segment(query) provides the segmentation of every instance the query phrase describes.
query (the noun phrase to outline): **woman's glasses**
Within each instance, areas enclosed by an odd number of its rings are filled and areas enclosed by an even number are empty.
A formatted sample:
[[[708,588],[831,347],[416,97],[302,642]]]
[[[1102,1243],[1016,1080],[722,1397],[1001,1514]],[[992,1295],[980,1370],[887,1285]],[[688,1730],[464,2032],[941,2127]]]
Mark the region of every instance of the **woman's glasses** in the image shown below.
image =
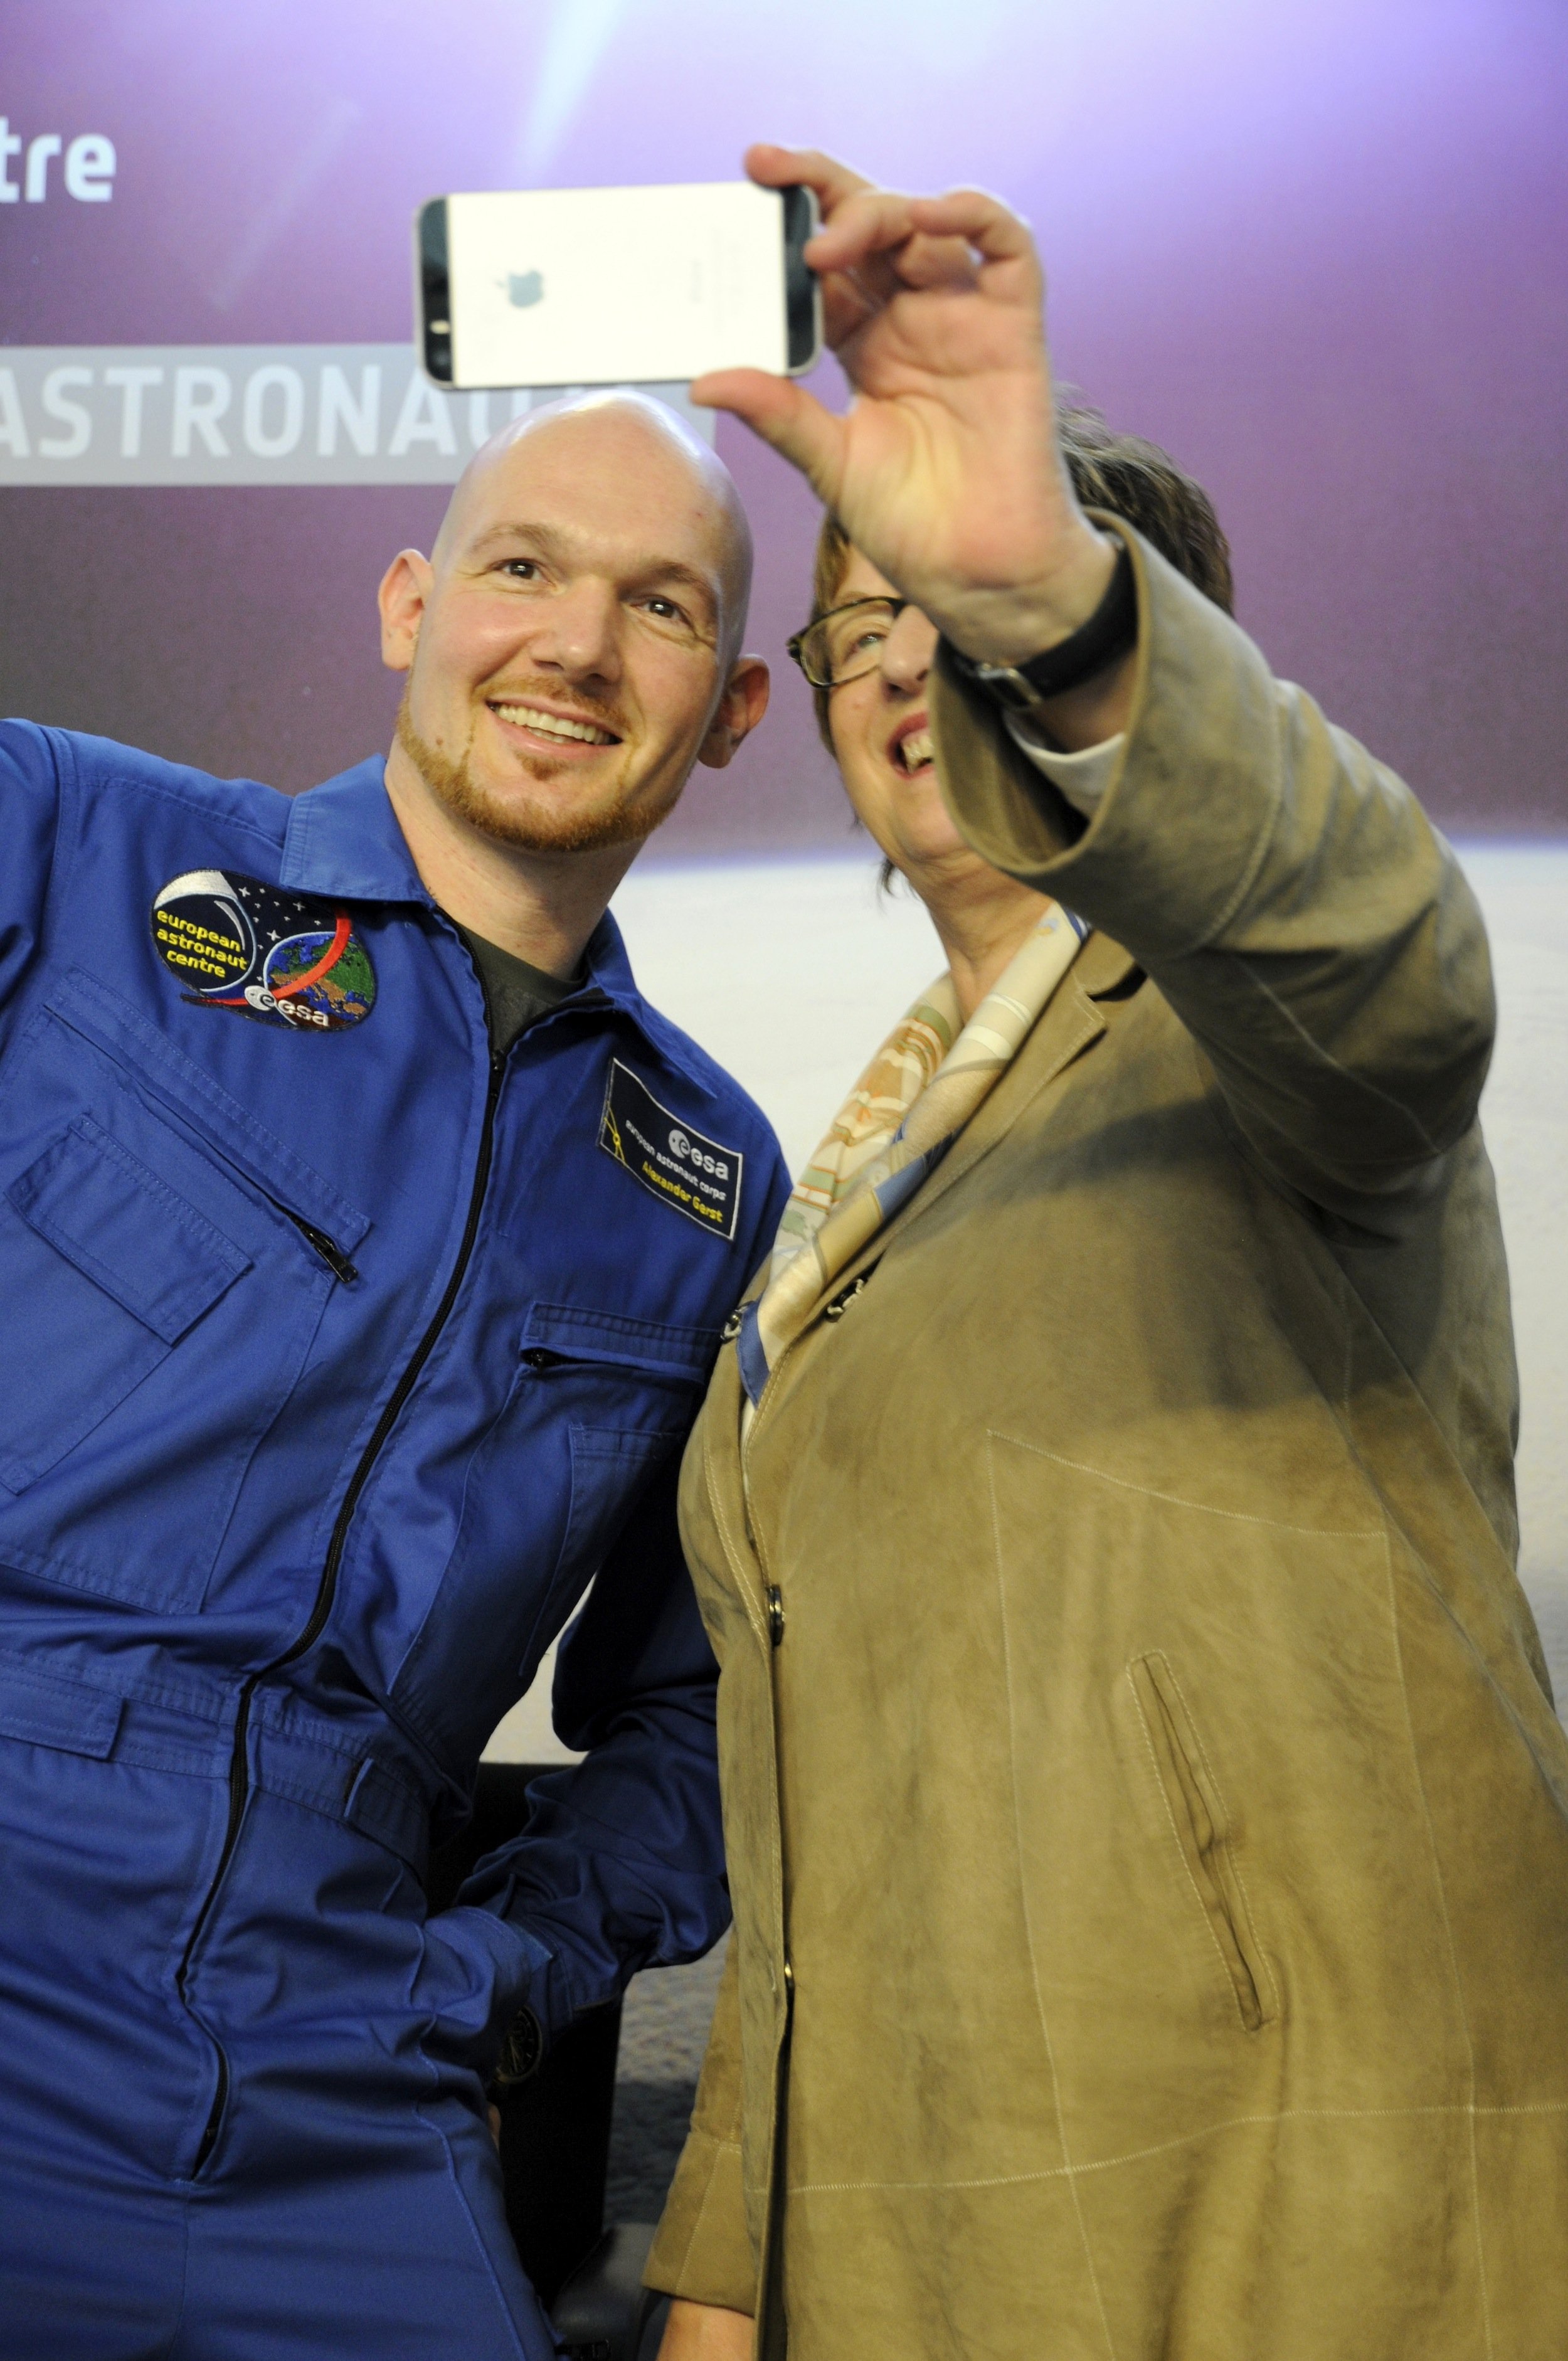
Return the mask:
[[[787,642],[788,652],[815,688],[833,690],[877,667],[882,647],[908,601],[890,597],[868,597],[852,600],[818,617]]]

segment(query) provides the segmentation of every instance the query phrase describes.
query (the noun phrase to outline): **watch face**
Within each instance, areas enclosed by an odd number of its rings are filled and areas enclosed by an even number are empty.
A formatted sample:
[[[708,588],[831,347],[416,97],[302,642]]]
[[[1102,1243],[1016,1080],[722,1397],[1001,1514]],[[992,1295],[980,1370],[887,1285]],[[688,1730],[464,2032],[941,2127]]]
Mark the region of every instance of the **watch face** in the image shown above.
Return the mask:
[[[539,2022],[531,2010],[524,2006],[514,2016],[504,2036],[494,2075],[496,2085],[505,2087],[525,2081],[537,2070],[543,2054],[543,2037]]]

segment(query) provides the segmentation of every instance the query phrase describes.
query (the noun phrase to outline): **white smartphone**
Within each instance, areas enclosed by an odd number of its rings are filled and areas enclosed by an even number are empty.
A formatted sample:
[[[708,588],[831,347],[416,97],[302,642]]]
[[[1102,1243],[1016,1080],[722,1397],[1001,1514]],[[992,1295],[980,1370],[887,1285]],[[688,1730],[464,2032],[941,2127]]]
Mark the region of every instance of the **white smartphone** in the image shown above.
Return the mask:
[[[417,296],[422,363],[433,380],[454,389],[688,381],[709,369],[743,365],[791,375],[811,368],[821,349],[821,295],[801,251],[818,225],[815,194],[800,186],[775,192],[743,182],[455,194],[430,201],[416,217]]]

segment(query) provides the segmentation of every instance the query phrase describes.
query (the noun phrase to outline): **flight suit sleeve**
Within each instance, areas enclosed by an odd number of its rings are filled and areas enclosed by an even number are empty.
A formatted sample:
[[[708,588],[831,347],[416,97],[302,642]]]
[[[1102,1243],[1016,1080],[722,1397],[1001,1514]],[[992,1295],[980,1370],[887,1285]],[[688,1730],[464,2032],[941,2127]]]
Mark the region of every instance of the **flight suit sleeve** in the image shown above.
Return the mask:
[[[662,1468],[596,1577],[585,1607],[559,1645],[553,1705],[557,1733],[585,1760],[544,1775],[530,1788],[531,1815],[521,1837],[479,1863],[458,1900],[496,1912],[526,1935],[535,1962],[525,1998],[548,2036],[582,2010],[613,1999],[637,1970],[693,1960],[710,1949],[729,1923],[718,1777],[715,1714],[717,1671],[680,1546],[675,1510],[678,1455]]]
[[[940,651],[931,700],[938,775],[958,825],[983,858],[1058,900],[1128,949],[1155,981],[1206,1055],[1242,1145],[1280,1186],[1356,1234],[1398,1235],[1401,1208],[1436,1182],[1443,1156],[1472,1125],[1492,1045],[1495,1014],[1487,945],[1478,907],[1454,857],[1407,787],[1295,686],[1274,679],[1254,642],[1127,526],[1100,515],[1132,548],[1140,607],[1133,708],[1111,776],[1088,824],[1013,741],[991,698],[960,680]]]
[[[25,721],[0,721],[0,1018],[5,1013],[41,947],[47,906],[56,873],[62,799],[60,767],[63,752],[60,737]]]
[[[742,2181],[741,2129],[742,2100],[737,1948],[732,1941],[724,1969],[689,2132],[646,2265],[644,2283],[663,2293],[751,2314],[756,2303],[756,2259],[748,2229]]]

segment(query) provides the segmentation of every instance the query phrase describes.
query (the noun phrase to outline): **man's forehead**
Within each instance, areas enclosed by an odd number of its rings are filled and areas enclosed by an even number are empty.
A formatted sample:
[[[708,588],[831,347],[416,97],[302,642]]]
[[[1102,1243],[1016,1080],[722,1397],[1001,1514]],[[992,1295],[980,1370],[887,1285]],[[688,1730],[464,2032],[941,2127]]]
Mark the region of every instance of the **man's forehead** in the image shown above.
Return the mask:
[[[644,396],[619,393],[591,397],[515,422],[479,454],[455,489],[433,554],[438,576],[457,558],[474,563],[480,542],[506,533],[519,548],[524,537],[553,532],[581,558],[597,545],[598,563],[646,577],[660,565],[701,585],[723,608],[725,634],[739,645],[749,598],[752,554],[747,521],[728,470],[674,415]]]
[[[636,545],[651,557],[656,552],[716,575],[722,571],[722,550],[729,523],[721,502],[680,451],[634,423],[596,423],[588,433],[589,421],[568,415],[511,444],[475,474],[461,502],[459,538],[467,548],[545,535],[583,551]]]

